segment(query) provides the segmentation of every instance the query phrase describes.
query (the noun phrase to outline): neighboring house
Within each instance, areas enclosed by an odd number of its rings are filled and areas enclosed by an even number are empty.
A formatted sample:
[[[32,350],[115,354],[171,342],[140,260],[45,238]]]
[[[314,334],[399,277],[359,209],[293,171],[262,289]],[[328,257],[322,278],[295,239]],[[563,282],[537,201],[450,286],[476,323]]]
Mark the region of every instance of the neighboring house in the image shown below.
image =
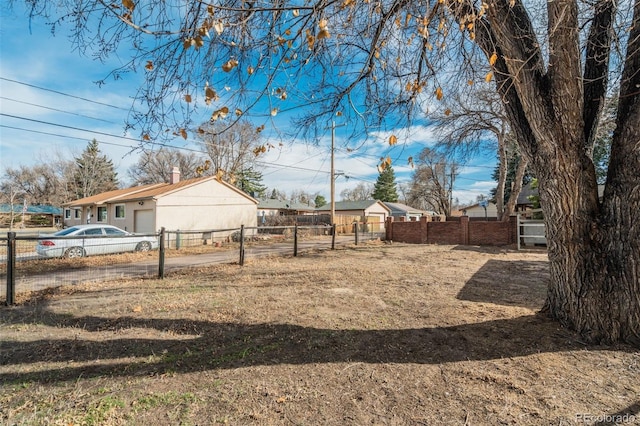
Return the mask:
[[[531,182],[523,187],[517,199],[516,206],[516,212],[521,212],[529,210],[534,208],[534,202],[532,201],[532,197],[536,197],[539,193],[537,187],[533,188]],[[605,185],[598,185],[598,195],[601,201],[604,191]]]
[[[382,228],[387,217],[391,215],[391,209],[382,202],[375,200],[364,200],[362,201],[347,201],[335,202],[335,212],[336,216],[335,220],[336,224],[347,224],[355,220],[371,223],[379,223]],[[332,205],[328,204],[315,210],[319,213],[329,213]]]
[[[316,208],[306,204],[272,199],[267,199],[265,200],[260,200],[258,206],[257,205],[258,216],[284,216],[297,215],[314,214]]]
[[[520,212],[532,209],[534,208],[534,203],[531,198],[538,195],[538,188],[533,188],[531,182],[522,187],[517,199],[515,209],[516,212]]]
[[[64,204],[64,226],[70,226],[83,223],[101,223],[110,224],[131,232],[144,233],[155,233],[162,227],[168,230],[206,230],[239,228],[241,224],[251,228],[257,226],[257,207],[258,201],[234,186],[219,180],[214,176],[191,179],[180,181],[178,171],[174,169],[170,183],[151,184],[106,192]]]
[[[427,215],[433,215],[433,212],[426,212],[409,206],[401,203],[383,202],[384,205],[388,207],[391,211],[390,216],[394,217],[394,219],[398,219],[404,217],[406,221],[415,220],[417,220],[421,217]]]
[[[0,214],[2,217],[2,226],[8,225],[11,220],[11,213],[13,210],[14,220],[14,227],[19,222],[21,226],[25,225],[30,226],[54,226],[61,223],[62,213],[62,209],[48,205],[25,205],[21,203],[19,204],[0,204]],[[22,215],[25,214],[25,224],[22,223]]]
[[[461,211],[463,216],[473,217],[490,218],[497,218],[497,209],[496,204],[492,202],[488,202],[486,209],[478,203],[459,209]]]
[[[259,226],[282,226],[305,225],[317,225],[322,221],[322,217],[317,214],[314,207],[301,203],[296,203],[289,201],[283,200],[266,199],[268,200],[260,200],[257,207],[258,211],[258,222]]]

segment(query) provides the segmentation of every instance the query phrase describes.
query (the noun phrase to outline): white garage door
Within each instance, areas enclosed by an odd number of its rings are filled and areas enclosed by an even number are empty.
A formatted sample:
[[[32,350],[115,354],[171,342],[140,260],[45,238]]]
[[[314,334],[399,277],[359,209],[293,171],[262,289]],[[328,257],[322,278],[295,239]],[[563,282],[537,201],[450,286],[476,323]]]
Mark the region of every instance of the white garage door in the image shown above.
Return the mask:
[[[134,212],[134,232],[139,233],[154,233],[154,219],[153,210],[138,210]]]

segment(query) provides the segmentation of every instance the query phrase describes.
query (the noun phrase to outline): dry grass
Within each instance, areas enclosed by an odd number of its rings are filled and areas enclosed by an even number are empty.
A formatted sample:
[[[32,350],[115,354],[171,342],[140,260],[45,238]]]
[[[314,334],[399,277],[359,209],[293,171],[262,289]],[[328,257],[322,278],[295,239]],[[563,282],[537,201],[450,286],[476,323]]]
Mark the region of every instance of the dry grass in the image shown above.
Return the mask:
[[[596,347],[583,344],[576,336],[536,313],[543,303],[548,272],[545,253],[521,253],[495,249],[380,244],[286,258],[253,260],[244,267],[225,265],[173,274],[164,280],[134,280],[54,289],[21,300],[19,306],[0,310],[0,384],[0,424],[80,424],[95,425],[198,424],[366,424],[417,425],[574,424],[577,415],[637,415],[640,410],[640,356],[636,349],[624,346]]]
[[[29,275],[92,268],[109,265],[121,264],[123,265],[151,260],[157,262],[159,254],[157,250],[146,252],[130,252],[105,255],[101,255],[70,259],[64,258],[40,258],[18,263],[17,267],[22,275]],[[165,252],[165,258],[198,254],[211,253],[212,251],[229,250],[238,250],[238,245],[235,243],[227,243],[218,247],[210,245],[201,245],[185,247],[178,250],[174,249],[167,249]],[[0,265],[0,274],[6,274],[6,262]],[[23,253],[30,253],[34,250],[29,251],[23,251]]]

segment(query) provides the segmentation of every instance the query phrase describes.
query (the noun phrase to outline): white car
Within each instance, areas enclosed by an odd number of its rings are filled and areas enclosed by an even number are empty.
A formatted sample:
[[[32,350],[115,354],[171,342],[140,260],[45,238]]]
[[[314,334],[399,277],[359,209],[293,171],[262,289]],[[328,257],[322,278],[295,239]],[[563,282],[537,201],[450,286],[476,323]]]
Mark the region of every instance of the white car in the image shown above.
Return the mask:
[[[156,236],[135,235],[110,225],[89,224],[69,227],[53,234],[43,235],[39,237],[36,250],[39,255],[47,257],[59,257],[74,258],[95,255],[136,251],[147,251],[159,248]]]

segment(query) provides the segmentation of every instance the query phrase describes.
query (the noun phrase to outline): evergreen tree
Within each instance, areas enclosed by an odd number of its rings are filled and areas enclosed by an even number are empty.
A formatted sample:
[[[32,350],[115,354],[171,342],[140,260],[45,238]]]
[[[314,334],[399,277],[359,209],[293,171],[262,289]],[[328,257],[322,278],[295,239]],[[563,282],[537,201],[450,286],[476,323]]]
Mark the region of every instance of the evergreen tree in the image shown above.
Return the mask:
[[[235,186],[239,188],[246,193],[254,197],[259,198],[264,197],[267,187],[262,184],[262,173],[254,170],[253,168],[246,168],[237,173],[236,177]]]
[[[80,157],[75,158],[75,166],[74,177],[75,193],[77,198],[83,198],[95,195],[100,193],[117,189],[119,185],[116,172],[112,160],[105,155],[101,153],[97,142],[94,138],[87,146]]]
[[[314,200],[315,207],[318,208],[323,206],[327,204],[327,202],[324,196],[320,195],[317,195]]]
[[[372,195],[374,199],[385,202],[398,202],[398,196],[396,187],[395,176],[392,166],[387,166],[381,171],[377,180],[374,186],[374,191]]]
[[[596,171],[596,175],[598,184],[605,184],[611,151],[611,145],[615,128],[615,121],[617,113],[618,95],[606,99],[601,119],[595,137],[592,156]]]

